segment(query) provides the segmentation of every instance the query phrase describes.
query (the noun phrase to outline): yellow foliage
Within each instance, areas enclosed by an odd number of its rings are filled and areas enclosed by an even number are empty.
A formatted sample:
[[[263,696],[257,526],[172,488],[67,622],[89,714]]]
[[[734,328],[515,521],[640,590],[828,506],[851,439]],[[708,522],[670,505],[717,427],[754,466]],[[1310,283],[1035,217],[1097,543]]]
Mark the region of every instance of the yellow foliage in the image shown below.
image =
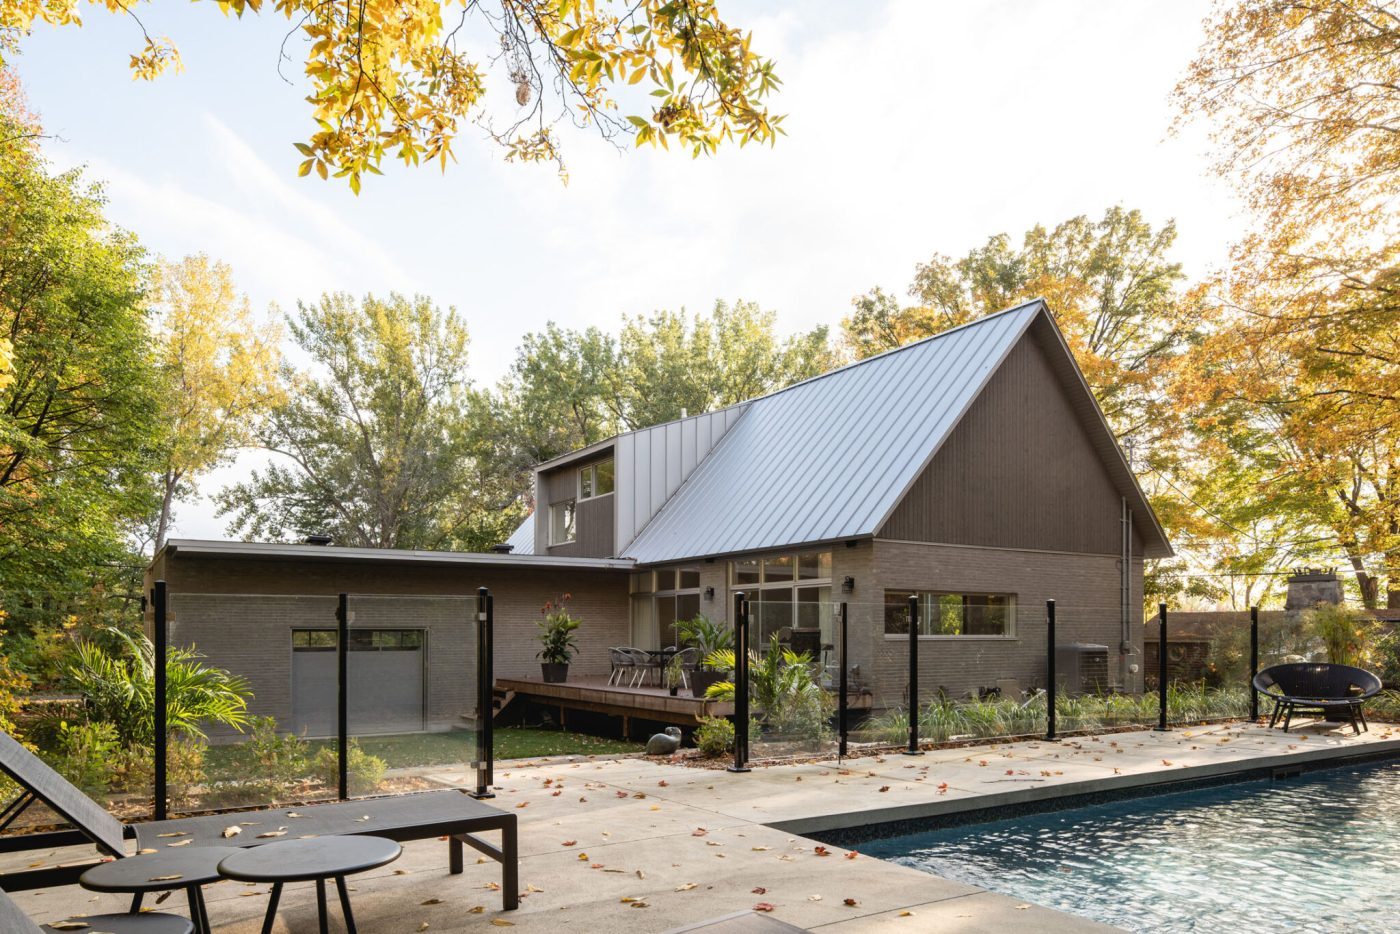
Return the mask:
[[[305,72],[313,88],[307,99],[317,129],[296,146],[302,157],[297,174],[344,178],[357,193],[364,173],[378,174],[385,154],[414,166],[425,160],[445,168],[463,121],[476,122],[505,148],[508,161],[552,161],[564,168],[554,125],[565,116],[580,125],[594,125],[609,139],[630,133],[638,146],[677,143],[697,157],[729,142],[773,142],[782,131],[780,116],[771,115],[762,102],[780,84],[771,63],[751,51],[749,35],[721,20],[714,0],[642,0],[632,3],[591,0],[497,0],[496,10],[465,0],[366,0],[358,4],[321,3],[314,0],[274,0],[271,10],[284,16],[308,43]],[[8,0],[0,5],[0,53],[15,46],[37,21],[59,26],[81,24],[80,0]],[[173,42],[145,34],[143,49],[130,57],[135,78],[150,79],[181,65]],[[495,63],[505,68],[519,110],[499,128],[485,110],[486,70]],[[483,62],[458,49],[457,36],[469,20],[493,30],[500,53]],[[264,0],[217,0],[223,13],[263,13]],[[112,12],[135,16],[132,5],[119,0],[88,0]],[[620,117],[617,95],[625,95],[641,113]],[[632,89],[649,80],[652,104]]]

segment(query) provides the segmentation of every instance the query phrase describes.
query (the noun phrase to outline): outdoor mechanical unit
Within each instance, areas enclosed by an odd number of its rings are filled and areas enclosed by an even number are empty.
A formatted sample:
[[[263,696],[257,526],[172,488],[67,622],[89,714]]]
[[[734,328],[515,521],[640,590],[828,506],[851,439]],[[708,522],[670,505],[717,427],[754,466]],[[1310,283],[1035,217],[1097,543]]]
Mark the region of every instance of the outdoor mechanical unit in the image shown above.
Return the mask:
[[[1057,688],[1069,695],[1106,693],[1110,688],[1108,646],[1095,644],[1073,643],[1056,645],[1055,658]]]

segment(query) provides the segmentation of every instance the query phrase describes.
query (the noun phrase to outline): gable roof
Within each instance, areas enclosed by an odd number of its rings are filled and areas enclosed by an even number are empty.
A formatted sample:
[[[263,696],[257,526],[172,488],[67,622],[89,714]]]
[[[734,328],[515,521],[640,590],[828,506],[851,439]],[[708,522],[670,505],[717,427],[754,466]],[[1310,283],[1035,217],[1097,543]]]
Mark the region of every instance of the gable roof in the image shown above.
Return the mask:
[[[874,536],[945,441],[993,373],[1034,322],[1042,319],[1056,336],[1060,335],[1043,301],[1037,299],[844,367],[755,399],[713,451],[623,551],[623,556],[648,564]],[[1061,337],[1062,360],[1056,366],[1112,478],[1137,515],[1150,518],[1143,534],[1149,556],[1168,555],[1172,550]],[[1065,362],[1074,377],[1066,379]]]

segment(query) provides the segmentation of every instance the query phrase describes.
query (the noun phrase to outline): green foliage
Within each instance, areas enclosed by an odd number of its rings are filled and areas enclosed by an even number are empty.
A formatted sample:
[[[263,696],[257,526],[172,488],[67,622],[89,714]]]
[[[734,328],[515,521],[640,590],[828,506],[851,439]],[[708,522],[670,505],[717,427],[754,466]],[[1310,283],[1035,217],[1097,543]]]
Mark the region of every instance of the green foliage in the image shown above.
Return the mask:
[[[233,760],[232,777],[267,785],[277,794],[309,775],[309,745],[305,739],[291,733],[279,734],[275,717],[254,715],[249,718],[249,738],[237,745]]]
[[[1400,685],[1400,627],[1392,624],[1381,630],[1381,634],[1375,640],[1373,644],[1372,662],[1379,676],[1388,685]]]
[[[1326,649],[1328,663],[1358,666],[1363,666],[1369,661],[1372,649],[1372,642],[1377,628],[1374,617],[1339,605],[1320,604],[1306,613],[1306,624],[1311,633],[1321,640]]]
[[[89,704],[93,720],[113,724],[122,743],[151,746],[154,740],[154,645],[143,635],[136,637],[114,631],[125,651],[118,655],[91,641],[77,643],[74,663],[69,670],[70,679]],[[178,647],[169,649],[166,668],[168,728],[173,735],[204,737],[202,723],[216,723],[241,729],[246,722],[247,698],[252,695],[245,680],[226,671],[199,663],[203,656],[189,648]]]
[[[722,717],[704,717],[695,732],[695,741],[699,749],[705,756],[720,757],[733,751],[735,739],[735,727],[731,721]]]
[[[818,741],[830,733],[828,722],[835,705],[834,698],[820,686],[814,674],[811,656],[805,653],[796,653],[782,645],[775,634],[767,652],[761,655],[751,649],[749,664],[749,688],[751,700],[762,722],[764,733],[779,737],[794,737],[809,741]],[[736,658],[732,649],[722,649],[709,654],[706,661],[715,670],[733,670]],[[736,695],[733,682],[719,682],[708,687],[707,696],[720,701],[732,701]]]
[[[154,504],[148,469],[163,435],[157,377],[142,296],[143,252],[133,237],[107,222],[103,194],[77,171],[54,173],[32,149],[0,144],[0,332],[5,344],[6,369],[0,381],[0,582],[12,636],[30,635],[40,623],[54,624],[66,595],[91,589],[95,579],[111,578],[112,566],[128,563],[126,535],[133,524],[149,515]],[[9,140],[17,124],[0,100],[0,138]]]
[[[569,664],[577,647],[574,634],[582,624],[570,614],[567,604],[572,595],[565,593],[556,601],[546,602],[542,608],[542,619],[537,621],[537,626],[540,630],[536,637],[543,647],[537,656],[546,664]]]
[[[719,671],[730,669],[713,667],[709,661],[716,652],[723,650],[733,650],[733,630],[724,621],[715,621],[701,614],[690,620],[679,621],[676,625],[679,638],[686,644],[697,648],[701,659],[700,666],[703,670]]]
[[[121,747],[115,726],[105,722],[71,723],[62,722],[59,727],[54,748],[47,756],[52,767],[75,785],[89,793],[100,793],[107,791],[109,776]]]
[[[283,458],[219,495],[222,514],[231,515],[231,531],[257,539],[301,538],[311,533],[328,534],[339,544],[364,547],[480,550],[505,539],[523,514],[517,490],[494,461],[494,441],[473,430],[473,398],[467,376],[467,327],[453,308],[443,312],[426,297],[366,297],[361,303],[342,293],[324,296],[318,304],[299,304],[299,314],[288,322],[291,336],[315,367],[306,373],[283,368],[288,394],[259,428],[259,444]]]
[[[384,777],[386,764],[383,759],[365,752],[357,739],[352,738],[348,741],[347,764],[348,792],[352,795],[367,795],[377,790]],[[328,787],[335,787],[338,782],[338,752],[333,746],[326,746],[318,750],[311,764],[311,775]]]

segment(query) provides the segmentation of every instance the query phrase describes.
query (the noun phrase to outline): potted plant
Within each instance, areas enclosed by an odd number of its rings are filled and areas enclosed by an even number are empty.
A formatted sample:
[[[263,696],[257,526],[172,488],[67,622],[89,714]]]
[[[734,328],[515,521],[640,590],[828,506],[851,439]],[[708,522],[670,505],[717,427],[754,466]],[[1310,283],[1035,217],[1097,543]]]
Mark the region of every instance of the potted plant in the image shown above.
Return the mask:
[[[664,680],[671,696],[676,696],[682,681],[682,661],[678,655],[671,657],[664,672]]]
[[[677,627],[680,640],[697,648],[700,660],[690,679],[690,686],[693,697],[704,698],[710,685],[725,680],[729,672],[716,657],[716,653],[733,649],[733,631],[723,622],[716,622],[703,615],[698,615],[694,619],[678,622]]]
[[[545,683],[562,683],[566,681],[569,664],[577,647],[573,636],[581,622],[570,615],[567,602],[572,596],[566,593],[557,601],[547,602],[542,609],[543,618],[536,624],[541,630],[537,637],[543,647],[537,656],[541,661],[542,677]]]

